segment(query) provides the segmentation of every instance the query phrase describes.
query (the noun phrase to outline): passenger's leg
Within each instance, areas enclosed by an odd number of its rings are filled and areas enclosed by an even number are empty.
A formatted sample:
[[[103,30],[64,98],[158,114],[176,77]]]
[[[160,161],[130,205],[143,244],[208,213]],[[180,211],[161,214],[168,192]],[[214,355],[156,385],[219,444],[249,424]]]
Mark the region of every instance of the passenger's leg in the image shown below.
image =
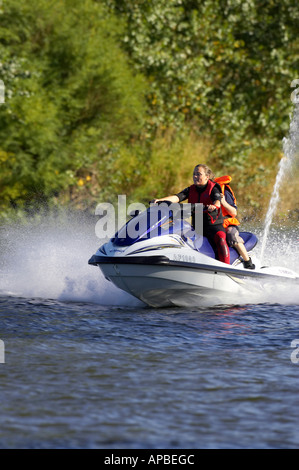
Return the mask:
[[[229,226],[226,230],[227,236],[227,240],[228,246],[233,247],[236,249],[239,254],[243,259],[244,263],[244,267],[248,269],[255,269],[255,265],[253,264],[251,259],[244,244],[244,240],[242,238],[239,234],[239,229],[235,226]]]

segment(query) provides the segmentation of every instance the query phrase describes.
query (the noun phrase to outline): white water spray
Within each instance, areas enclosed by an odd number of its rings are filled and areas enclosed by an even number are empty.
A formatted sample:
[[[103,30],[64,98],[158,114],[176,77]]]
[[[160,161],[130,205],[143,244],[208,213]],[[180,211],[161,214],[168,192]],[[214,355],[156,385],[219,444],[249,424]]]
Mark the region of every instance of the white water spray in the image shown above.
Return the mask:
[[[285,178],[294,166],[297,158],[298,160],[299,144],[299,104],[296,100],[291,120],[289,132],[289,136],[283,139],[283,153],[284,155],[280,162],[276,179],[268,209],[266,216],[260,259],[263,261],[264,254],[272,221],[280,200],[280,192],[281,186]]]
[[[141,304],[141,302],[118,289],[110,282],[105,279],[98,268],[88,265],[88,260],[102,243],[95,235],[93,221],[89,221],[77,214],[72,217],[65,215],[55,220],[44,219],[37,222],[17,225],[13,224],[0,227],[0,295],[8,295],[29,298],[35,298],[52,299],[65,302],[89,302],[102,305],[133,306]]]

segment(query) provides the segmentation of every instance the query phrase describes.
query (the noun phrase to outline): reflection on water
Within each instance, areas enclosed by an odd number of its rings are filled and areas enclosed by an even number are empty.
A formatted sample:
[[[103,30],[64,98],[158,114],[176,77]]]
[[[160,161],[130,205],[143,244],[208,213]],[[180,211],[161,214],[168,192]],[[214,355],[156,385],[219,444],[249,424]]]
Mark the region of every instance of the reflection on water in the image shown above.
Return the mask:
[[[195,448],[298,447],[297,427],[298,417],[297,396],[298,368],[290,361],[291,341],[298,336],[299,307],[294,305],[268,304],[185,309],[153,309],[149,308],[102,306],[86,303],[69,303],[52,300],[0,297],[1,336],[6,346],[6,365],[0,365],[1,420],[0,447],[135,448]]]

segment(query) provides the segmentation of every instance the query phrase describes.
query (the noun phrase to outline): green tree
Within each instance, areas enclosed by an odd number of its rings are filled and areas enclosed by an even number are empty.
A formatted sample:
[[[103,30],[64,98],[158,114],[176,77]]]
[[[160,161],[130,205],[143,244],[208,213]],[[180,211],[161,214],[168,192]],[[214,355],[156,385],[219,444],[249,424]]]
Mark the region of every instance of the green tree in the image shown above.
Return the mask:
[[[10,204],[19,206],[32,203],[37,200],[46,200],[66,188],[77,185],[82,167],[86,172],[102,158],[111,159],[111,154],[105,150],[112,142],[121,144],[139,132],[143,122],[145,83],[140,74],[131,71],[126,54],[119,45],[119,36],[123,28],[122,21],[108,12],[104,5],[90,0],[54,1],[35,0],[31,3],[24,0],[11,0],[4,3],[0,23],[0,78],[5,82],[6,102],[0,108],[0,209]]]
[[[246,199],[249,188],[259,187],[259,198],[269,190],[268,183],[274,176],[281,149],[281,139],[287,133],[292,105],[290,83],[297,76],[299,56],[297,29],[299,12],[295,0],[87,0],[44,1],[11,0],[3,3],[0,19],[0,78],[6,85],[6,102],[0,106],[0,208],[30,206],[36,201],[55,200],[82,206],[84,201],[91,206],[100,199],[111,200],[121,193],[145,201],[161,192],[176,190],[179,182],[183,184],[191,167],[199,159],[209,163],[216,172],[230,171],[236,176],[238,195],[244,193],[245,202],[256,208],[258,203],[254,195]]]
[[[241,171],[253,149],[277,148],[289,125],[290,99],[290,84],[297,74],[299,62],[299,45],[297,32],[299,16],[296,0],[177,0],[109,0],[108,2],[121,17],[127,16],[127,31],[123,41],[137,69],[146,75],[151,81],[151,91],[148,96],[151,116],[149,123],[154,129],[163,126],[175,126],[179,128],[186,123],[200,133],[209,134],[214,140],[213,160],[229,166],[235,164]]]

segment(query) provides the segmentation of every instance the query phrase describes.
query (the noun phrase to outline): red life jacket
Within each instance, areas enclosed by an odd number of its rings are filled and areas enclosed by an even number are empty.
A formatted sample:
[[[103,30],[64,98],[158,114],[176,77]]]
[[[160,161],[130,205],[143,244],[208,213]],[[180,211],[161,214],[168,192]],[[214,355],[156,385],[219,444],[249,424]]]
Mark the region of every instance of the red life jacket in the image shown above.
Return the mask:
[[[200,203],[206,206],[211,205],[215,202],[211,198],[211,193],[216,183],[210,180],[209,180],[206,188],[200,195],[195,184],[191,185],[189,189],[188,203]],[[223,216],[220,208],[211,213],[206,211],[203,212],[207,214],[207,221],[209,225],[219,224],[223,224]]]
[[[189,191],[188,203],[201,203],[205,205],[209,205],[213,204],[214,201],[212,201],[211,196],[212,189],[213,189],[216,183],[215,183],[210,180],[209,179],[206,189],[200,194],[198,193],[196,185],[194,184],[190,186]]]

